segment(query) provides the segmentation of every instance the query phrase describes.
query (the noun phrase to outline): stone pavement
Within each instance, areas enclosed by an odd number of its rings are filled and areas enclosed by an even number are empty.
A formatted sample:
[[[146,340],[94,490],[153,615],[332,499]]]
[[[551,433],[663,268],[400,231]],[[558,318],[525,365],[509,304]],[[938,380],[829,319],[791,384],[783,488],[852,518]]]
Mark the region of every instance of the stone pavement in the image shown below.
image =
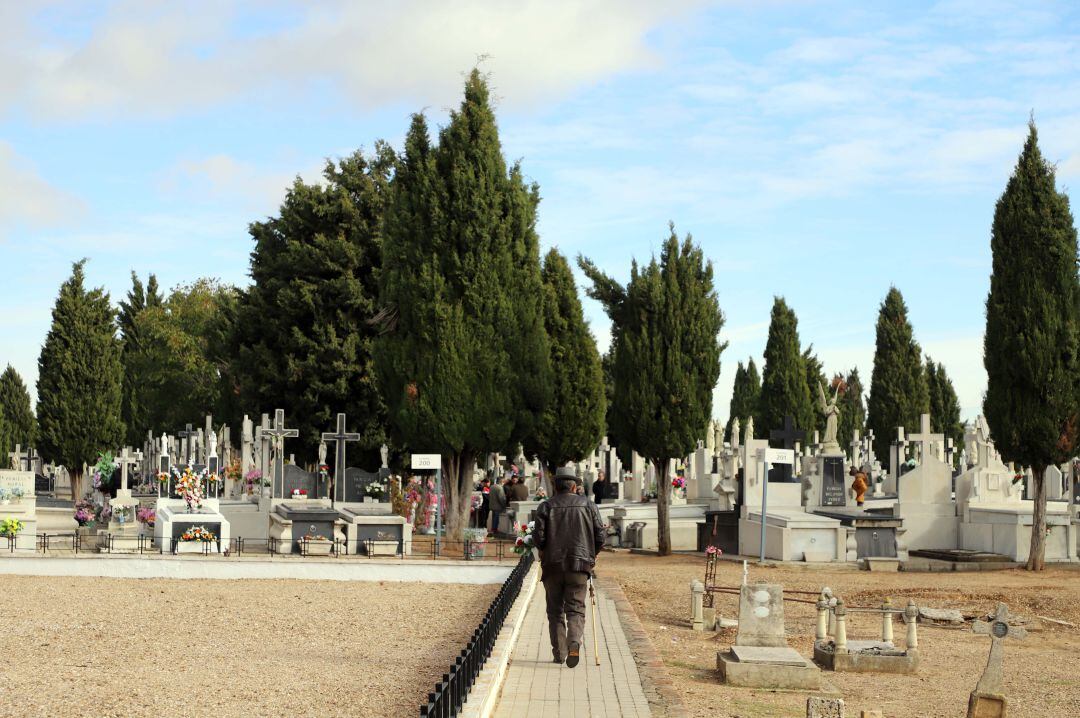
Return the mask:
[[[585,636],[579,665],[573,669],[553,663],[546,622],[544,589],[541,583],[535,591],[523,623],[495,712],[495,718],[546,718],[567,717],[582,718],[651,716],[636,664],[613,601],[597,586],[598,637],[600,665],[596,667],[592,647],[591,605],[587,599]]]

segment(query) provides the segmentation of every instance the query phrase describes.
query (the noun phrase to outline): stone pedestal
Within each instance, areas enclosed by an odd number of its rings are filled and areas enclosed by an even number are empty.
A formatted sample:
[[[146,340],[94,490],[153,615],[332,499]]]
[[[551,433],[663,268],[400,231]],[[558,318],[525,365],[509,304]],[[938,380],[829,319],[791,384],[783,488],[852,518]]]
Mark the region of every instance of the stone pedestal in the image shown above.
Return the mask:
[[[404,517],[392,514],[384,515],[375,515],[360,513],[345,507],[340,512],[345,522],[345,531],[349,553],[366,553],[373,556],[392,556],[400,553],[412,555],[412,526]]]

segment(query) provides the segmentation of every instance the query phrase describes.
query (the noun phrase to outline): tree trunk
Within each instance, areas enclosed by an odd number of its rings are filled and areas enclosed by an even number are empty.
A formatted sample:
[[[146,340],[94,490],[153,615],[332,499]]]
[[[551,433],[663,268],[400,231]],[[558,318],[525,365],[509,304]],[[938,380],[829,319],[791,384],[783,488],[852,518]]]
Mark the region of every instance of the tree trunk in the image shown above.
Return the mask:
[[[82,497],[81,489],[82,487],[82,472],[69,472],[70,489],[72,494],[72,498],[73,502],[78,502]]]
[[[670,520],[670,500],[672,488],[668,470],[670,459],[660,459],[653,462],[655,465],[663,467],[662,475],[657,477],[657,504],[658,526],[658,554],[662,556],[671,555]]]
[[[469,512],[472,489],[472,478],[474,458],[471,452],[457,452],[443,457],[443,475],[445,503],[444,524],[447,540],[458,541],[463,539],[465,529],[469,523]]]
[[[1039,571],[1044,570],[1046,526],[1046,515],[1047,501],[1045,487],[1045,466],[1033,466],[1034,505],[1032,529],[1029,556],[1026,567],[1030,571]]]

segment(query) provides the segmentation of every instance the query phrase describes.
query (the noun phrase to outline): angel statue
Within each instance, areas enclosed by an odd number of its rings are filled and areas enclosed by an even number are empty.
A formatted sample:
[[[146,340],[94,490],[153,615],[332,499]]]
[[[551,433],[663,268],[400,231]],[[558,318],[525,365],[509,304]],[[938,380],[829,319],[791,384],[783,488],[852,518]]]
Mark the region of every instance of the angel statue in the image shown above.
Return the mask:
[[[822,448],[823,453],[839,451],[840,447],[837,440],[837,428],[839,412],[838,402],[840,389],[839,383],[836,387],[831,400],[828,399],[820,381],[818,385],[819,393],[819,408],[826,418],[826,425]]]

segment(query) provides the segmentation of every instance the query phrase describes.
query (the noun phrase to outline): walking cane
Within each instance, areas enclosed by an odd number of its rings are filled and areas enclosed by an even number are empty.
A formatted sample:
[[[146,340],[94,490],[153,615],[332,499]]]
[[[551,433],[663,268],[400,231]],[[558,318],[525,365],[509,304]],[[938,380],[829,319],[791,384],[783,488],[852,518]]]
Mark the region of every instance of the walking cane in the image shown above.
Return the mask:
[[[598,652],[597,627],[597,622],[596,599],[593,583],[593,576],[590,574],[588,585],[592,608],[592,618],[593,650],[594,659],[596,667],[600,665],[600,660]]]

